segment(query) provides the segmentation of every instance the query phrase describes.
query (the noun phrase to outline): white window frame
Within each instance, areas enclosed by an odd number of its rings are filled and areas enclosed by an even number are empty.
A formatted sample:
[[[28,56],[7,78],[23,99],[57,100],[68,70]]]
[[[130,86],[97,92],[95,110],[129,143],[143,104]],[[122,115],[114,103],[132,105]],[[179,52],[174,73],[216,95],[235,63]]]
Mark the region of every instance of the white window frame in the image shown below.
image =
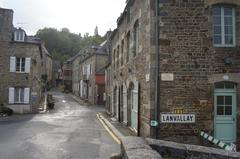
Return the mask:
[[[25,73],[26,71],[26,58],[18,57],[16,57],[16,69],[15,69],[17,73]],[[17,71],[17,59],[20,58],[20,71]],[[25,59],[24,66],[24,71],[21,69],[23,69],[22,66],[23,59]]]
[[[221,36],[222,44],[215,44],[214,41],[214,28],[213,29],[213,43],[214,47],[235,47],[236,45],[236,23],[235,8],[233,7],[231,7],[232,11],[233,24],[231,25],[233,25],[232,30],[233,28],[233,44],[226,44],[225,39],[225,27],[224,29],[225,25],[224,12],[224,8],[227,6],[222,5],[224,6],[215,6],[218,7],[221,9]],[[213,22],[213,28],[214,26],[214,24]],[[214,18],[213,16],[212,18]]]
[[[25,35],[24,31],[15,31],[14,34],[14,41],[23,42],[24,42],[25,36]]]
[[[14,103],[17,104],[24,104],[25,90],[23,87],[16,87],[14,90]],[[17,102],[16,99],[16,92],[15,94],[16,90],[17,89],[18,89],[18,93]],[[23,93],[23,101],[21,101],[21,89]]]

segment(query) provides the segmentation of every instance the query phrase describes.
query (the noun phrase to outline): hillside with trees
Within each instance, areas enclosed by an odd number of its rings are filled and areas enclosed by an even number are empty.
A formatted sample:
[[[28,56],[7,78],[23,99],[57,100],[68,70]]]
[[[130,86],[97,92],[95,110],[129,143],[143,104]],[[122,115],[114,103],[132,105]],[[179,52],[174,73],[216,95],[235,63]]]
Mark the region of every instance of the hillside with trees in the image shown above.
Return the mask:
[[[79,34],[71,33],[68,28],[64,28],[60,30],[58,30],[54,28],[46,28],[42,29],[37,32],[36,36],[42,39],[45,43],[45,45],[49,52],[53,57],[54,60],[58,60],[62,63],[71,57],[75,55],[83,48],[93,45],[98,45],[102,43],[105,39],[105,38],[99,35],[98,32],[98,28],[96,27],[94,31],[94,35],[92,36],[91,36],[87,33],[85,33],[83,37]]]

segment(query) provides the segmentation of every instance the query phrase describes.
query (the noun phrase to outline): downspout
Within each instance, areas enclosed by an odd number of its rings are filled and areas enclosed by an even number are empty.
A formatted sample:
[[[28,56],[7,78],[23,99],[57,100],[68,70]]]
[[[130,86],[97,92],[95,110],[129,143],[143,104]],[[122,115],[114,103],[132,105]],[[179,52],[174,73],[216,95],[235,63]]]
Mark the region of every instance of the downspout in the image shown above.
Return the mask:
[[[156,69],[155,75],[156,73],[155,80],[155,119],[158,123],[158,125],[155,130],[156,130],[155,134],[156,139],[158,139],[159,135],[159,129],[160,123],[159,121],[160,101],[159,97],[160,99],[160,57],[159,40],[159,8],[159,0],[155,0],[155,28],[156,34],[155,38],[156,46]]]

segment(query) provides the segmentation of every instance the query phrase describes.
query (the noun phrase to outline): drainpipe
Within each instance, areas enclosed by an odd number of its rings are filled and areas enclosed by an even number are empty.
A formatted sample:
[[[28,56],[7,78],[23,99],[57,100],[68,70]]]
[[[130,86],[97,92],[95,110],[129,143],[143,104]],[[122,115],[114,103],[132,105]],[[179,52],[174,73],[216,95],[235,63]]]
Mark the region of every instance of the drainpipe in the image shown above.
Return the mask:
[[[155,0],[155,18],[156,18],[155,22],[156,40],[155,38],[156,46],[156,65],[155,88],[155,119],[158,123],[158,125],[155,130],[156,130],[155,134],[156,139],[158,139],[159,134],[159,127],[160,122],[159,121],[160,101],[159,97],[160,99],[160,57],[159,40],[159,8],[159,0]]]

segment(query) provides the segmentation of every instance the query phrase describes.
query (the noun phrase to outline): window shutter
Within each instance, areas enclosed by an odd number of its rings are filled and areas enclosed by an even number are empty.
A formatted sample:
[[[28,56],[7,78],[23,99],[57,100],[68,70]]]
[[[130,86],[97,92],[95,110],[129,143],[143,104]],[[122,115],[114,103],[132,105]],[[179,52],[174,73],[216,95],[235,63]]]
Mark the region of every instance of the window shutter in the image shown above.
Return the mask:
[[[16,57],[11,56],[10,59],[10,72],[16,72]]]
[[[116,117],[119,121],[119,90],[117,87],[116,94]]]
[[[24,104],[29,104],[29,98],[30,92],[30,88],[25,88],[24,91]]]
[[[127,103],[128,105],[127,100],[127,90],[126,85],[123,85],[123,122],[126,123],[127,123],[128,119],[127,121]]]
[[[15,99],[14,94],[14,89],[15,88],[11,87],[9,89],[9,104],[14,104],[14,97]]]
[[[133,98],[133,110],[137,112],[138,112],[138,107],[139,93],[139,82],[137,81],[135,82],[134,83]]]
[[[31,58],[26,58],[25,61],[26,59],[25,64],[25,71],[26,73],[30,73],[31,63]]]

